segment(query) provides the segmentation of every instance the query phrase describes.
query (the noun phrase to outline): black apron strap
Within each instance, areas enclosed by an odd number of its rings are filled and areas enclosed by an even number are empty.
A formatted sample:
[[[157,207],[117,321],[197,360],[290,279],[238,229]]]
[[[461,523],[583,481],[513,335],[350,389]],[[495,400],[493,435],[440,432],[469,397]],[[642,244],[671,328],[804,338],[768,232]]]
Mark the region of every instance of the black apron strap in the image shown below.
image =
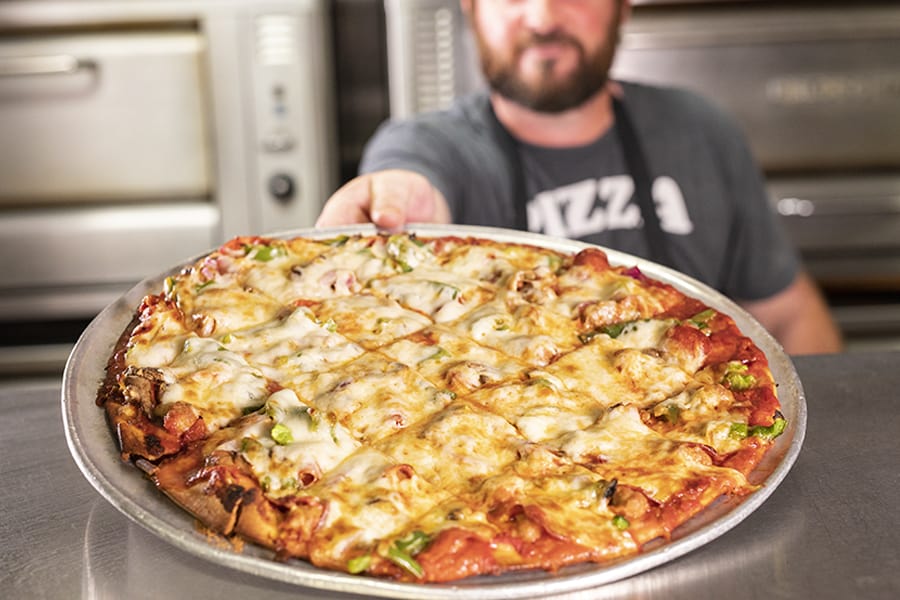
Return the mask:
[[[628,112],[619,99],[612,97],[612,103],[618,136],[623,149],[626,167],[634,182],[636,199],[643,219],[645,236],[649,251],[648,260],[669,266],[674,266],[656,210],[652,195],[652,177],[643,151]],[[509,168],[511,187],[515,212],[515,229],[528,231],[525,184],[525,179],[517,142],[497,118],[491,104],[489,114],[490,127],[504,154]]]
[[[652,194],[652,186],[653,178],[644,153],[629,114],[624,105],[619,99],[613,96],[612,103],[617,130],[622,147],[627,168],[634,182],[636,198],[643,218],[644,232],[648,245],[650,254],[648,258],[654,262],[669,266],[674,266],[658,216]]]

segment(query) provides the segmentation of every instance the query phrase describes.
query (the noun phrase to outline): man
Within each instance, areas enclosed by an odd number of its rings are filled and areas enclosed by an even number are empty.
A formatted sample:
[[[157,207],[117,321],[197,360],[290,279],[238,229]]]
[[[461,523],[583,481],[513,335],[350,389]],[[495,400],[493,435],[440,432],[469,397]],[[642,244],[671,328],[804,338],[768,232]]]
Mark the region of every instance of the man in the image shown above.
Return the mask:
[[[630,11],[628,0],[460,0],[476,39],[490,93],[462,98],[450,110],[383,125],[368,146],[360,168],[363,173],[336,192],[323,209],[316,226],[371,222],[391,230],[409,222],[465,223],[519,228],[588,241],[660,261],[703,281],[736,299],[793,354],[839,351],[841,339],[822,298],[787,241],[767,201],[763,181],[736,126],[701,99],[682,91],[615,82],[608,79],[620,28]]]

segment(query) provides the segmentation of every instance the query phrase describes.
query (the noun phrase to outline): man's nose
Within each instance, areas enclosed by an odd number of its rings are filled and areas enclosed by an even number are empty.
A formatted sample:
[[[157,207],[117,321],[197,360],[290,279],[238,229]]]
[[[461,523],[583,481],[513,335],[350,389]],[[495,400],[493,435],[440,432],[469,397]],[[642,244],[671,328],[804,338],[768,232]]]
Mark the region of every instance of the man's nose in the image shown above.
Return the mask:
[[[556,0],[523,0],[521,6],[523,24],[531,30],[540,34],[549,33],[556,29],[558,25],[558,16],[557,12],[558,6]]]

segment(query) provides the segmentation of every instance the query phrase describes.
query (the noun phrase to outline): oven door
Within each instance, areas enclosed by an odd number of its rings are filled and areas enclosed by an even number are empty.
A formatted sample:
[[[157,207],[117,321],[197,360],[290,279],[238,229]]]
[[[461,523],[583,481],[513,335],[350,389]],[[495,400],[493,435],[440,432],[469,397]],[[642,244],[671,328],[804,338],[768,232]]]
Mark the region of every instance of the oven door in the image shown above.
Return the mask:
[[[110,31],[10,36],[0,39],[0,206],[33,206],[37,204],[70,204],[84,201],[130,203],[167,198],[208,198],[210,190],[210,163],[206,83],[203,79],[204,45],[199,32],[186,28],[182,30]]]
[[[208,100],[204,76],[205,50],[202,35],[188,24],[173,24],[155,29],[60,29],[59,33],[29,32],[0,38],[0,253],[0,320],[68,317],[93,314],[130,284],[177,261],[208,248],[218,240],[219,216],[213,202]]]

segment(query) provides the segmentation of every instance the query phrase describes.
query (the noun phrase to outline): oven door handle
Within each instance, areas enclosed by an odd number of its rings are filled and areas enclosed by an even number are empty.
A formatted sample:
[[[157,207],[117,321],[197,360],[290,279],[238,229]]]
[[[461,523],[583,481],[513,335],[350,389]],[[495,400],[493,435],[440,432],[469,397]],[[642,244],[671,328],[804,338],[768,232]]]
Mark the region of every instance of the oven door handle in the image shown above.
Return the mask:
[[[44,75],[71,75],[83,70],[96,69],[96,62],[90,59],[78,58],[71,55],[50,55],[48,56],[36,56],[4,57],[0,58],[0,78],[21,77],[26,77]]]

